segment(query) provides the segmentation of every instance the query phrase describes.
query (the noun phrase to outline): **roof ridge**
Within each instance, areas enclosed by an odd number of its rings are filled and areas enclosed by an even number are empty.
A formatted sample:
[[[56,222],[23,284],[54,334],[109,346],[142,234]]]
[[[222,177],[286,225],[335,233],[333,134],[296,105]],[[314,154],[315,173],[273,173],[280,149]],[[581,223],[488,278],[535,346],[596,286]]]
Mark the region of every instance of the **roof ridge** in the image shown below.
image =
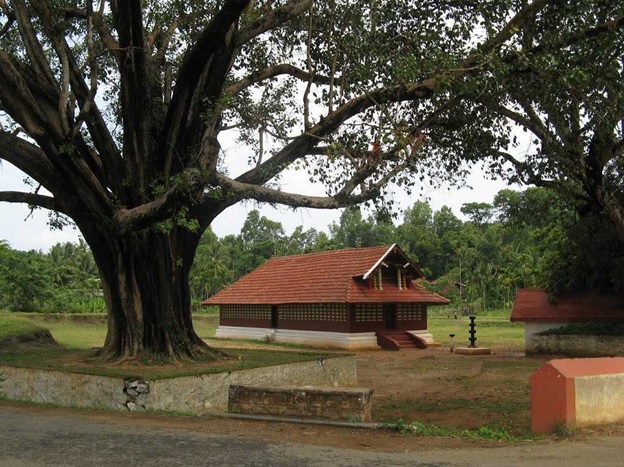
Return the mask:
[[[389,245],[380,245],[368,247],[355,247],[338,249],[324,250],[315,251],[307,253],[303,253],[292,255],[288,255],[272,256],[269,260],[273,259],[286,258],[293,258],[305,256],[311,256],[332,253],[352,251],[372,250],[373,249],[384,248],[388,249],[395,244]]]

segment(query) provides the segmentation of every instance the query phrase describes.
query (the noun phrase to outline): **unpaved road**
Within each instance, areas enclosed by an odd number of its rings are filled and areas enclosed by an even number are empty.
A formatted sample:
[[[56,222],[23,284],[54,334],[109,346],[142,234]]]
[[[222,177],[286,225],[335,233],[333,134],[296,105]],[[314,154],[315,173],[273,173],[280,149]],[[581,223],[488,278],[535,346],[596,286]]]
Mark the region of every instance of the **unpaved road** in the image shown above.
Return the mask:
[[[514,446],[424,450],[414,441],[414,452],[385,452],[345,449],[308,444],[300,444],[276,441],[274,436],[263,436],[262,430],[268,431],[265,425],[248,422],[244,425],[248,431],[235,435],[218,430],[219,423],[205,423],[194,421],[176,423],[156,422],[150,417],[126,417],[108,413],[105,417],[95,412],[47,409],[1,404],[0,409],[0,465],[9,467],[18,466],[133,466],[138,465],[161,466],[217,465],[222,466],[498,466],[621,466],[624,458],[624,437],[597,436],[577,441],[528,443]]]

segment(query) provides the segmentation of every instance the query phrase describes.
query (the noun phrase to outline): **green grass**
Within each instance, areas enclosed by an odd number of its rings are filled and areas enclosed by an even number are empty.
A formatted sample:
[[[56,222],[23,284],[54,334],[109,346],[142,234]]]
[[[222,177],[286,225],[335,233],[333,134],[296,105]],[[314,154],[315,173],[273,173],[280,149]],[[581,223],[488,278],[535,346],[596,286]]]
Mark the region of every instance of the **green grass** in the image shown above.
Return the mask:
[[[214,337],[218,323],[218,315],[193,315],[193,325],[196,332],[202,339],[209,339]]]
[[[4,330],[12,332],[15,326],[3,325],[4,322],[19,322],[24,329],[37,329],[48,328],[56,341],[69,349],[89,349],[103,346],[107,331],[107,320],[106,315],[98,314],[82,314],[78,315],[56,314],[22,313],[0,313],[0,339]],[[194,316],[193,322],[195,330],[201,338],[206,339],[213,337],[217,326],[218,317],[213,315]]]
[[[524,350],[524,328],[522,323],[510,323],[508,310],[493,310],[489,312],[476,315],[476,346],[501,347],[518,350]],[[449,334],[455,334],[453,341],[453,346],[469,346],[469,320],[467,316],[460,316],[454,320],[452,312],[439,310],[428,316],[428,329],[433,335],[436,340],[444,345],[450,345],[451,341]]]
[[[106,317],[101,315],[65,315],[10,313],[0,313],[0,338],[11,335],[29,334],[45,328],[49,329],[56,341],[67,349],[23,352],[19,354],[8,354],[0,356],[0,364],[37,368],[62,370],[77,373],[96,374],[110,376],[137,376],[153,379],[216,373],[296,362],[314,360],[331,356],[327,353],[284,352],[279,350],[280,345],[272,344],[276,349],[259,350],[225,349],[234,359],[215,362],[211,360],[178,363],[173,365],[135,365],[135,367],[107,365],[98,364],[93,349],[103,345],[107,330]],[[199,336],[206,339],[214,337],[218,317],[213,315],[194,316],[193,322],[194,327]]]
[[[486,425],[476,429],[460,429],[446,428],[431,424],[426,424],[415,421],[408,424],[400,419],[395,422],[386,424],[382,427],[390,431],[394,431],[406,434],[412,434],[420,436],[447,437],[454,438],[463,437],[461,438],[482,439],[501,441],[518,441],[534,438],[529,434],[522,436],[513,435],[504,429],[490,427]]]
[[[317,360],[336,356],[328,353],[308,353],[286,352],[267,350],[228,350],[233,359],[213,361],[209,360],[184,361],[167,365],[153,365],[131,364],[121,365],[101,364],[95,358],[94,351],[84,350],[64,350],[56,350],[36,351],[13,354],[0,355],[0,365],[4,365],[53,370],[61,370],[73,373],[120,377],[140,377],[148,379],[160,379],[237,371],[239,370]]]
[[[8,337],[30,335],[45,328],[36,324],[29,320],[19,316],[15,316],[9,313],[0,313],[0,340]]]

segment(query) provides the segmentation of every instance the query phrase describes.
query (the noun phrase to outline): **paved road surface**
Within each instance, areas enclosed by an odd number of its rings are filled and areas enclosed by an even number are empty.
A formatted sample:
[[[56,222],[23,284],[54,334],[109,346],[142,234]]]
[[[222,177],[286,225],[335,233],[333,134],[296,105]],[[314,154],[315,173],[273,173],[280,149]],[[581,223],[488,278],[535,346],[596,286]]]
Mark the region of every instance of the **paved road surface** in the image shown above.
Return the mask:
[[[125,426],[120,424],[91,420],[82,413],[80,417],[67,413],[31,413],[25,408],[0,407],[0,467],[73,466],[122,466],[126,467],[145,466],[297,466],[498,466],[620,466],[624,465],[624,437],[599,437],[583,441],[524,445],[512,447],[429,451],[391,454],[229,438],[224,435],[137,425]]]

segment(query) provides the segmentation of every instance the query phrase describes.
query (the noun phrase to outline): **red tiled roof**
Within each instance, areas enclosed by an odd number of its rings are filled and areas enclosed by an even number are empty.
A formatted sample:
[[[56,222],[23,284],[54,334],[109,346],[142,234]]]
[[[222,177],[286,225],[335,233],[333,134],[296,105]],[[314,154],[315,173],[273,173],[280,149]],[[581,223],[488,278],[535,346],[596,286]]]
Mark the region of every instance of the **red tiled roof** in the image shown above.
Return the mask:
[[[594,321],[607,320],[605,321],[624,320],[624,295],[600,295],[594,292],[579,293],[558,297],[551,303],[545,290],[541,289],[519,289],[516,296],[510,319],[512,321],[574,322]]]
[[[395,286],[384,284],[384,290],[374,290],[367,288],[365,283],[355,277],[361,278],[378,262],[394,249],[392,245],[375,247],[327,251],[301,255],[273,258],[238,281],[202,303],[204,305],[241,304],[327,303],[396,302],[446,303],[450,301],[429,291],[413,281],[408,289],[400,290]]]

